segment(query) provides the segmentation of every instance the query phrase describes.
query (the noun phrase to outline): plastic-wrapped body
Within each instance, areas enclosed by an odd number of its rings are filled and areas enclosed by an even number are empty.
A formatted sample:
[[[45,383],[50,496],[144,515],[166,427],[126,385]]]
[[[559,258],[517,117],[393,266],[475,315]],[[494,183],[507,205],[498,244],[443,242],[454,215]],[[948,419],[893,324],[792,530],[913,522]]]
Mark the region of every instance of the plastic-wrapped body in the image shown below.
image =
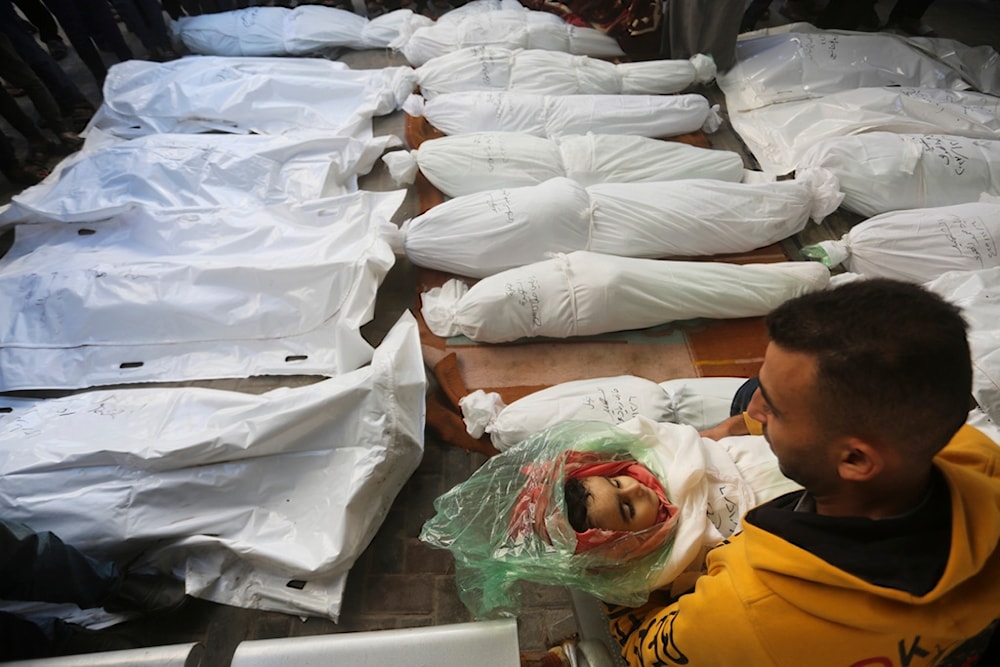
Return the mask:
[[[1000,197],[1000,140],[974,139],[952,135],[897,134],[889,132],[872,132],[864,134],[829,139],[816,144],[804,154],[797,168],[823,167],[835,173],[844,194],[843,207],[860,215],[871,216],[895,210],[936,207],[978,201],[982,193]]]
[[[689,588],[700,573],[705,551],[739,530],[742,514],[754,504],[798,488],[779,473],[776,460],[765,442],[758,437],[728,438],[717,442],[701,438],[693,427],[657,423],[638,417],[619,426],[595,422],[567,422],[539,432],[518,445],[490,459],[467,480],[435,501],[436,516],[426,523],[420,536],[423,541],[451,551],[456,559],[456,580],[463,603],[479,618],[516,613],[518,607],[516,583],[521,580],[573,587],[613,603],[639,605],[653,589],[668,587],[676,594]],[[635,461],[647,468],[662,484],[670,503],[679,510],[667,527],[659,524],[640,532],[599,531],[603,536],[575,533],[566,517],[563,480],[582,464],[594,462]]]
[[[826,240],[802,249],[802,253],[831,267],[842,263],[848,271],[870,277],[884,277],[921,283],[933,280],[950,271],[970,271],[1000,266],[1000,252],[996,243],[1000,236],[1000,199],[941,207],[888,212],[871,218],[853,227],[840,240]]]

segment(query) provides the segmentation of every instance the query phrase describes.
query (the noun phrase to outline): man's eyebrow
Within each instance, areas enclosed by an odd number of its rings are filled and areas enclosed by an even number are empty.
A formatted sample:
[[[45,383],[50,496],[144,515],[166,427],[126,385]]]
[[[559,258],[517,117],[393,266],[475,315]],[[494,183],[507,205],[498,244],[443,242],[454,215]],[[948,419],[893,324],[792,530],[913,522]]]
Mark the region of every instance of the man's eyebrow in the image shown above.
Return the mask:
[[[780,413],[780,411],[776,409],[772,400],[769,394],[762,383],[758,380],[758,387],[761,392],[762,396],[767,404],[771,411],[776,413]]]

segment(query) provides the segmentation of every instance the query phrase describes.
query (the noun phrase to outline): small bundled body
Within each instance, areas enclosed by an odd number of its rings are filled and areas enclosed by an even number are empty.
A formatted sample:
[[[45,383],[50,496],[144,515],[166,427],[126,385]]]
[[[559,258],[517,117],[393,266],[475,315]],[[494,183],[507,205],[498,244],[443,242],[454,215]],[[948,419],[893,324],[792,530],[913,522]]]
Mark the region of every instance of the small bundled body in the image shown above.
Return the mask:
[[[894,210],[928,208],[979,201],[981,193],[1000,197],[1000,140],[976,139],[952,135],[897,134],[888,132],[875,132],[825,140],[813,146],[800,160],[799,168],[823,167],[836,174],[844,194],[843,207],[861,215],[872,216]]]
[[[559,51],[514,49],[494,46],[477,46],[463,49],[434,58],[418,68],[416,74],[422,95],[427,99],[446,93],[476,90],[491,90],[538,93],[553,95],[582,94],[668,94],[680,92],[696,84],[708,83],[714,79],[716,72],[715,64],[710,57],[698,53],[687,60],[653,60],[617,64],[587,56],[573,55]]]
[[[472,12],[458,12],[451,18],[445,17],[431,25],[418,27],[410,33],[401,33],[397,39],[390,43],[390,48],[400,51],[411,65],[421,66],[433,58],[473,46],[496,46],[513,49],[517,48],[547,50],[598,57],[617,57],[625,55],[615,39],[595,29],[568,24],[553,14],[521,8],[514,10],[502,9],[498,11]]]
[[[789,298],[827,287],[830,272],[820,264],[807,262],[738,265],[713,262],[688,262],[625,258],[578,251],[489,276],[470,288],[463,282],[454,279],[423,294],[421,311],[431,331],[441,337],[464,335],[475,341],[496,343],[541,336],[561,338],[644,328],[679,320],[698,318],[732,318],[762,316]]]
[[[596,184],[586,188],[566,178],[556,178],[536,186],[479,192],[451,199],[404,223],[394,244],[415,264],[464,276],[483,277],[547,258],[549,253],[582,250],[626,257],[685,257],[744,252],[777,242],[802,230],[810,218],[818,222],[835,210],[842,196],[830,171],[804,169],[795,180],[754,184],[732,183],[707,178],[665,182]]]
[[[518,132],[544,137],[595,132],[653,137],[672,137],[701,130],[710,133],[718,129],[722,121],[717,106],[711,107],[705,97],[697,94],[659,95],[548,95],[529,93],[486,91],[472,91],[442,94],[429,101],[418,95],[411,95],[403,104],[404,111],[412,117],[423,117],[438,130],[448,135],[493,131]]]
[[[477,439],[487,432],[494,446],[501,452],[519,443],[535,432],[569,420],[598,421],[617,425],[639,415],[655,421],[687,424],[700,431],[716,426],[730,416],[730,409],[734,395],[746,378],[708,377],[674,379],[658,383],[636,376],[625,376],[593,378],[564,382],[530,394],[506,405],[498,393],[476,390],[459,400],[468,433]]]
[[[832,267],[842,263],[848,271],[870,277],[892,278],[920,283],[931,281],[949,271],[972,271],[1000,266],[1000,198],[992,202],[987,201],[934,208],[896,211],[875,216],[855,226],[839,240],[825,241],[803,248],[803,253]]]
[[[693,427],[655,422],[639,417],[617,427],[599,422],[569,421],[536,433],[518,445],[490,459],[467,480],[435,501],[436,515],[422,528],[420,540],[451,551],[456,561],[456,580],[462,600],[477,619],[515,614],[519,608],[516,585],[519,580],[563,585],[590,593],[605,601],[638,607],[654,589],[667,588],[676,595],[690,587],[701,571],[705,552],[740,530],[742,514],[758,503],[799,488],[781,474],[767,443],[755,436],[725,438],[717,442],[701,438]],[[648,527],[629,530],[601,527],[575,528],[565,489],[569,480],[611,485],[621,484],[659,510]]]
[[[548,138],[513,132],[484,132],[441,137],[425,141],[414,151],[392,151],[381,157],[398,185],[413,183],[418,169],[436,187],[450,198],[487,190],[537,185],[553,178],[564,176],[585,187],[600,183],[624,183],[706,178],[737,183],[744,177],[743,158],[736,152],[701,148],[674,141],[665,141],[639,136],[602,134],[570,135]]]

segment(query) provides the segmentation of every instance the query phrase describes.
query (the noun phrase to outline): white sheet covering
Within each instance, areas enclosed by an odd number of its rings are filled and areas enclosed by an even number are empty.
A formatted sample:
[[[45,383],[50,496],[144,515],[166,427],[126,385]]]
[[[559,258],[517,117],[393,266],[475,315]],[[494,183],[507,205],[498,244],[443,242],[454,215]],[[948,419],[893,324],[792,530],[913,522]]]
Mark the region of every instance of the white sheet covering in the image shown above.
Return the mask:
[[[994,47],[988,45],[970,46],[952,39],[942,38],[910,37],[907,42],[953,68],[978,91],[994,95],[1000,95],[1000,55]]]
[[[679,92],[693,85],[707,83],[714,78],[716,71],[714,60],[700,53],[686,60],[655,60],[616,64],[595,58],[556,51],[513,49],[495,46],[476,46],[465,48],[433,58],[418,68],[416,74],[422,95],[427,99],[446,93],[476,90],[493,90],[557,95],[578,94],[667,94]]]
[[[813,146],[801,159],[798,168],[823,167],[835,172],[844,195],[843,207],[867,217],[894,210],[928,208],[979,201],[981,194],[1000,195],[1000,140],[973,139],[951,135],[920,135],[874,132],[825,140]]]
[[[135,388],[88,392],[54,400],[0,399],[12,412],[0,414],[0,507],[6,519],[25,522],[38,530],[50,530],[90,555],[124,561],[140,556],[135,565],[171,569],[185,580],[188,594],[230,605],[337,619],[347,572],[375,534],[399,490],[422,456],[425,379],[415,321],[407,312],[376,349],[370,366],[307,386],[277,389],[261,395],[197,388]],[[301,590],[286,585],[292,579],[306,582]]]
[[[791,32],[740,40],[737,44],[737,63],[723,75],[718,76],[717,81],[726,96],[728,111],[743,111],[782,102],[810,98],[862,87],[897,86],[966,89],[970,87],[953,69],[913,48],[903,38],[887,33],[829,32],[818,31],[813,33]]]
[[[411,35],[402,34],[389,46],[401,52],[410,64],[418,67],[433,58],[471,46],[497,46],[514,49],[518,48],[559,51],[573,54],[600,57],[613,57],[625,55],[614,38],[595,29],[569,25],[556,15],[545,12],[523,9],[519,11],[492,11],[461,13],[447,20],[415,29]]]
[[[190,56],[165,63],[129,60],[111,67],[103,89],[104,101],[88,125],[127,138],[165,132],[188,133],[214,132],[276,134],[294,131],[309,130],[365,139],[371,137],[371,117],[394,111],[412,90],[410,80],[400,74],[410,68],[394,67],[372,70],[350,70],[345,64],[323,59],[297,58],[232,58],[209,56]]]
[[[730,183],[708,179],[644,183],[597,184],[586,188],[566,178],[555,178],[536,186],[487,191],[453,198],[404,223],[391,243],[417,265],[471,277],[483,277],[547,258],[549,253],[582,250],[627,257],[682,257],[742,252],[774,243],[802,230],[811,217],[818,222],[836,209],[841,199],[835,178],[827,170],[804,170],[796,180],[756,184]]]
[[[764,170],[780,174],[792,171],[802,156],[812,145],[829,138],[878,131],[909,133],[958,135],[973,138],[1000,139],[1000,98],[976,92],[947,89],[899,87],[877,87],[844,91],[813,99],[776,104],[744,112],[730,111],[729,117],[734,129],[746,143]]]
[[[962,308],[963,314],[970,327],[969,339],[973,364],[973,395],[979,405],[995,423],[1000,423],[1000,266],[974,271],[952,271],[944,274],[926,285],[932,290]]]
[[[433,24],[433,20],[406,10],[397,10],[371,20],[349,11],[320,5],[302,5],[293,9],[282,7],[252,7],[231,11],[183,17],[172,23],[172,30],[192,54],[226,56],[259,56],[304,55],[330,48],[370,49],[387,48],[390,42],[398,38],[401,30],[412,31],[419,27]]]
[[[890,212],[873,217],[851,228],[840,240],[826,241],[803,248],[803,253],[831,267],[843,264],[848,271],[870,277],[885,277],[921,283],[930,281],[949,271],[970,271],[1000,266],[1000,203],[977,202],[944,207]]]
[[[355,369],[370,360],[371,348],[358,329],[372,317],[376,290],[395,261],[384,233],[405,192],[360,192],[314,203],[294,210],[216,210],[152,213],[137,209],[101,223],[58,223],[18,226],[13,246],[0,265],[0,390],[35,388],[76,388],[103,384],[251,376],[262,374],[335,374]]]
[[[139,206],[151,210],[164,209],[229,207],[244,208],[282,203],[300,203],[357,191],[357,175],[367,174],[386,147],[400,144],[399,138],[392,136],[364,139],[308,133],[282,135],[156,134],[125,141],[93,129],[82,150],[62,160],[45,180],[13,197],[9,206],[0,211],[0,226],[15,222],[63,221],[68,222],[97,221]]]
[[[644,328],[678,320],[697,318],[737,318],[763,315],[791,297],[827,287],[830,271],[815,262],[735,265],[715,262],[688,262],[625,258],[580,251],[492,275],[470,287],[455,278],[423,294],[421,311],[431,331],[441,337],[464,335],[474,341],[496,343],[538,336],[561,338]]]
[[[732,151],[701,148],[674,141],[663,141],[639,136],[596,134],[560,136],[551,139],[513,132],[485,132],[441,137],[425,141],[415,151],[392,151],[381,158],[399,185],[413,183],[418,169],[436,187],[448,196],[453,197],[488,190],[536,185],[555,177],[565,176],[583,186],[606,183],[645,182],[705,178],[738,183],[744,176],[742,156]]]
[[[711,108],[706,98],[696,94],[661,96],[637,95],[542,95],[522,93],[472,91],[439,95],[428,101],[418,95],[412,95],[404,102],[403,109],[412,117],[424,116],[436,128],[448,135],[490,131],[520,132],[542,137],[595,132],[653,137],[669,137],[700,130],[710,133],[718,129],[721,121],[717,106]]]
[[[714,426],[729,417],[729,409],[736,390],[745,382],[745,378],[690,378],[670,380],[659,384],[638,376],[625,375],[615,377],[593,378],[562,383],[533,393],[506,405],[496,392],[475,391],[459,400],[468,433],[477,439],[487,432],[494,446],[501,452],[519,443],[533,433],[567,420],[600,421],[617,425],[636,416],[642,416],[657,422],[672,422],[688,424],[700,430]]]

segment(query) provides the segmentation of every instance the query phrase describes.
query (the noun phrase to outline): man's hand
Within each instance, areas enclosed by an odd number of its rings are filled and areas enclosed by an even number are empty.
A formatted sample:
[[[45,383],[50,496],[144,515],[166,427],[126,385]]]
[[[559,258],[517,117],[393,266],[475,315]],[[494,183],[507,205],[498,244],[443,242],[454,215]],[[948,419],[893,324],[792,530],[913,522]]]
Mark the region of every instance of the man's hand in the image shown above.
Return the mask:
[[[730,436],[750,435],[750,431],[747,427],[746,422],[742,414],[738,414],[725,420],[716,426],[699,432],[703,438],[709,438],[715,440]]]

